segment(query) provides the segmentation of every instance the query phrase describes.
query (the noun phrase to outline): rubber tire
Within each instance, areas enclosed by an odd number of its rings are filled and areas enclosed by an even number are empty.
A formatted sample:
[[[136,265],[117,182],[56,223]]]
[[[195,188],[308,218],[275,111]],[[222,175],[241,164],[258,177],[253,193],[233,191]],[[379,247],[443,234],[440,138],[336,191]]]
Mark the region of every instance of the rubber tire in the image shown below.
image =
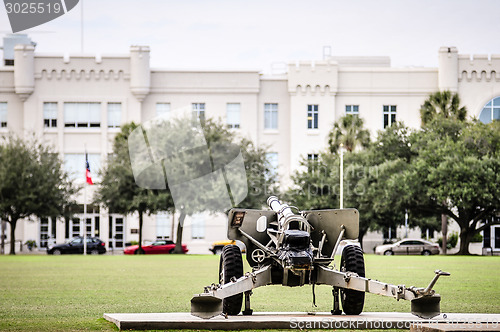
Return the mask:
[[[362,248],[355,245],[347,245],[342,252],[341,265],[341,272],[353,272],[357,274],[361,277],[365,277],[365,268]],[[340,295],[342,304],[342,308],[345,314],[350,315],[358,315],[362,312],[364,304],[365,294],[364,292],[340,288]]]
[[[237,279],[243,276],[243,264],[241,252],[239,247],[235,245],[226,245],[223,249],[220,257],[219,274],[219,278],[220,284],[225,284],[230,282],[233,277]],[[223,299],[223,313],[230,315],[238,315],[241,310],[243,299],[243,292]]]
[[[424,250],[422,253],[423,256],[430,256],[431,254],[431,252],[427,250]]]
[[[91,250],[90,254],[93,255],[99,255],[99,251],[96,249],[92,249],[94,250]]]
[[[385,254],[383,255],[390,256],[394,255],[394,252],[391,250],[387,250],[383,253]]]
[[[52,254],[55,255],[61,255],[62,254],[61,250],[57,249],[53,250]]]

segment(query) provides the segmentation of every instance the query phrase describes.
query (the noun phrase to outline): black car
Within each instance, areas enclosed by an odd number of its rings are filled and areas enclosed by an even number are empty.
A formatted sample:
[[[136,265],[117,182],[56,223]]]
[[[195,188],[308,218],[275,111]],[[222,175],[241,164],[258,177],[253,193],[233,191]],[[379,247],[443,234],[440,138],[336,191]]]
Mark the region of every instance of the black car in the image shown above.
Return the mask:
[[[69,254],[83,254],[83,237],[79,236],[71,239],[65,244],[56,244],[48,248],[47,253],[52,255]],[[87,254],[103,254],[106,252],[105,243],[96,237],[87,237]]]

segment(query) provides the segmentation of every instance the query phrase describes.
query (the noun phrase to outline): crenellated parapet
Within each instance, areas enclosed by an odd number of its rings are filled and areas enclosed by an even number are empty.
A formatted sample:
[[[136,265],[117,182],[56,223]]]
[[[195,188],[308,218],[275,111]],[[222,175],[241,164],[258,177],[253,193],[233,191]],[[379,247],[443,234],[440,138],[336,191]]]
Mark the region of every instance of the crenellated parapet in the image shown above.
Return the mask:
[[[104,81],[112,80],[116,81],[121,80],[129,80],[129,75],[124,73],[124,71],[119,69],[115,70],[111,69],[107,70],[78,70],[80,71],[74,69],[70,70],[65,70],[65,69],[58,71],[54,69],[50,70],[43,69],[41,72],[36,74],[35,78],[39,79],[54,80],[77,80],[75,81],[84,80],[88,81],[95,80],[97,81],[102,80],[106,80]]]
[[[295,86],[295,91],[290,91],[291,94],[296,95],[308,95],[312,96],[319,95],[324,96],[325,94],[328,95],[332,94],[335,95],[335,92],[332,93],[332,92],[329,85],[322,85],[324,86],[318,85],[314,86],[308,85],[304,86],[300,85]]]
[[[458,82],[500,82],[500,55],[459,55],[458,60]]]
[[[34,75],[35,79],[44,80],[73,80],[80,81],[84,80],[88,81],[95,80],[130,80],[129,65],[129,57],[125,56],[109,56],[101,57],[85,56],[63,57],[59,56],[37,55],[35,58],[35,71]]]
[[[296,64],[295,63],[289,64],[288,71],[288,90],[291,95],[334,95],[337,93],[338,85],[338,63],[335,61],[330,60],[326,61],[318,61],[314,62],[308,61],[302,61]]]

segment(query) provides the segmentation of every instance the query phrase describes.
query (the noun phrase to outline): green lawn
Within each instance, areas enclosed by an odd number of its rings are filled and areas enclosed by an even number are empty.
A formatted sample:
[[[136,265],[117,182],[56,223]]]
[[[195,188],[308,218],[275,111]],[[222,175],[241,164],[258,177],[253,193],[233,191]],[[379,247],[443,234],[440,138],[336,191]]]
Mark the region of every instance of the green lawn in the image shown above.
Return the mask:
[[[202,292],[203,287],[217,280],[218,256],[181,255],[137,256],[63,256],[26,255],[22,256],[0,256],[0,330],[60,331],[81,330],[115,330],[114,326],[101,318],[104,312],[186,312],[190,310],[190,299],[194,293]],[[397,284],[426,286],[433,276],[433,270],[440,269],[450,272],[452,277],[442,277],[435,288],[442,296],[442,312],[467,312],[500,313],[500,257],[420,256],[383,256],[365,255],[367,277]],[[317,307],[312,307],[311,286],[292,288],[277,286],[270,286],[254,290],[252,304],[254,311],[331,311],[331,287],[321,286],[316,287]],[[393,311],[408,312],[411,307],[409,302],[368,294],[366,298],[365,311]]]

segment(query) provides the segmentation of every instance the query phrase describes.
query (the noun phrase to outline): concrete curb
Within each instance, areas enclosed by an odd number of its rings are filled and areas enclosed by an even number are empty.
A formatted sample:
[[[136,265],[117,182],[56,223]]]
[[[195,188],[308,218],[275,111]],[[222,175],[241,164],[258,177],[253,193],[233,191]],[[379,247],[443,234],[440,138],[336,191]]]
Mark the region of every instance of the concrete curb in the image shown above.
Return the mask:
[[[458,331],[500,331],[500,314],[486,314],[452,313],[445,315],[440,315],[430,320],[421,319],[408,313],[369,312],[354,316],[341,315],[335,316],[325,312],[308,313],[300,312],[270,312],[266,313],[255,313],[249,317],[241,315],[224,317],[220,316],[209,319],[203,319],[193,316],[189,313],[105,313],[103,318],[114,323],[120,330],[129,329],[143,330],[148,329],[206,329],[229,330],[252,329],[388,329],[407,329],[417,332]]]

